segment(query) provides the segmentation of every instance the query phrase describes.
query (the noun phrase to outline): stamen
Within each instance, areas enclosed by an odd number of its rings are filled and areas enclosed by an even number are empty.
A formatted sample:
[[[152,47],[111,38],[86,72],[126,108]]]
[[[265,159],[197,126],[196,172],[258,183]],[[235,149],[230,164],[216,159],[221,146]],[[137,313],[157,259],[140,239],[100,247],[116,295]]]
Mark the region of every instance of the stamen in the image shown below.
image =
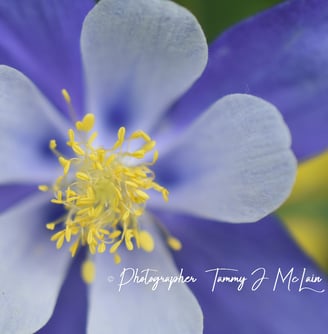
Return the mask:
[[[154,217],[153,216],[153,220],[161,231],[168,245],[171,249],[175,251],[179,251],[182,249],[182,245],[180,241],[176,238],[172,236],[166,228]]]
[[[170,236],[167,238],[167,242],[168,244],[171,248],[172,249],[176,251],[177,251],[181,250],[182,246],[180,241],[177,239],[171,236]]]
[[[152,252],[154,248],[154,241],[151,235],[146,231],[141,231],[139,234],[140,241],[140,245],[143,250],[147,252]]]
[[[70,105],[71,103],[71,98],[67,90],[66,89],[62,89],[62,94],[67,104]]]
[[[149,191],[155,191],[161,193],[164,200],[168,201],[169,193],[167,189],[155,182],[155,175],[151,168],[156,162],[158,158],[158,152],[155,148],[156,143],[148,134],[140,130],[133,132],[128,138],[125,127],[121,127],[117,133],[117,140],[111,148],[93,147],[93,143],[97,135],[97,131],[92,132],[95,122],[95,116],[87,113],[82,120],[75,122],[75,129],[69,129],[67,145],[71,149],[73,157],[66,157],[58,151],[56,142],[53,138],[48,145],[57,157],[63,171],[50,189],[48,185],[39,185],[40,191],[52,191],[54,195],[50,202],[63,206],[68,211],[64,216],[53,222],[46,224],[49,230],[57,230],[50,239],[55,242],[58,249],[66,242],[71,244],[70,249],[71,255],[75,256],[80,246],[87,246],[90,254],[109,252],[114,255],[114,263],[118,263],[122,260],[117,252],[123,244],[129,252],[139,247],[148,253],[154,249],[154,239],[147,231],[141,229],[138,220],[144,213],[146,204],[150,197]],[[82,271],[83,279],[87,282],[92,281],[94,273],[94,264],[88,260],[83,264]],[[181,244],[177,239],[170,237],[168,243],[172,249],[181,249]],[[73,111],[70,97],[67,91],[63,89],[62,93],[67,103]],[[139,144],[136,149],[130,151],[130,147],[135,147]]]
[[[66,89],[62,89],[62,91],[61,92],[67,105],[70,118],[75,122],[78,119],[77,114],[71,102],[71,97]]]
[[[49,191],[49,187],[46,185],[39,185],[38,188],[40,191],[45,192]]]

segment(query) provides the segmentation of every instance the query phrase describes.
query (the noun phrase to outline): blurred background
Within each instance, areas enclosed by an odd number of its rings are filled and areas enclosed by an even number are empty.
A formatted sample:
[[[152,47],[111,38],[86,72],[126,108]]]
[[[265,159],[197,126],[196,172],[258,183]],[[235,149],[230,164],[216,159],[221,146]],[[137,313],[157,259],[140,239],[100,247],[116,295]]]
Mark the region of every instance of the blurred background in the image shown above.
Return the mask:
[[[229,27],[245,18],[253,15],[283,1],[279,0],[247,0],[249,1],[241,0],[176,0],[176,2],[189,9],[198,19],[206,35],[209,42],[213,41],[220,33]]]
[[[328,158],[328,152],[307,161],[300,162],[300,164],[295,187],[291,196],[285,204],[276,213],[280,218],[286,228],[298,243],[309,256],[317,262],[322,269],[328,272]],[[176,0],[176,2],[189,9],[198,19],[206,35],[209,44],[213,41],[225,30],[242,20],[284,1],[273,0]]]

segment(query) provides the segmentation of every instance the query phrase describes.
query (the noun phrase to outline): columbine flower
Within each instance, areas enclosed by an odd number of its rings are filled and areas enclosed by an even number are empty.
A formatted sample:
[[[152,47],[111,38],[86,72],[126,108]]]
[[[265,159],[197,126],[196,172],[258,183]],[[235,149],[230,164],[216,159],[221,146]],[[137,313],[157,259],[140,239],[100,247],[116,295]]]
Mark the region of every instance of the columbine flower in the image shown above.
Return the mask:
[[[83,280],[93,283],[88,287],[88,333],[114,332],[129,333],[137,328],[138,332],[197,333],[202,332],[202,314],[198,304],[188,288],[180,283],[169,291],[163,286],[154,293],[149,286],[127,286],[119,293],[116,284],[109,284],[107,276],[119,277],[123,267],[159,269],[164,276],[178,273],[168,249],[180,250],[180,241],[170,234],[155,215],[167,211],[187,214],[198,217],[235,222],[255,221],[276,209],[289,194],[294,178],[296,163],[290,148],[289,132],[275,107],[259,98],[242,94],[229,95],[215,102],[198,117],[185,108],[184,115],[168,111],[177,98],[186,91],[201,74],[207,61],[207,46],[200,26],[189,12],[169,1],[153,0],[103,0],[88,13],[90,2],[81,0],[51,4],[36,0],[31,7],[16,2],[0,6],[6,9],[7,21],[2,51],[4,62],[17,68],[0,66],[1,163],[2,194],[8,193],[8,198],[2,208],[12,206],[0,216],[2,228],[1,237],[1,330],[6,333],[33,332],[42,326],[50,317],[71,260],[84,245],[87,253],[82,269]],[[24,23],[32,25],[45,23],[48,30],[37,29],[33,35],[25,28]],[[81,57],[78,51],[78,32],[83,19],[81,42]],[[34,81],[53,104],[48,101],[27,76]],[[18,8],[22,10],[23,19],[17,18]],[[20,204],[16,199],[30,193]],[[66,105],[59,100],[62,91]],[[206,240],[196,240],[206,247]],[[18,39],[13,36],[19,30]]]

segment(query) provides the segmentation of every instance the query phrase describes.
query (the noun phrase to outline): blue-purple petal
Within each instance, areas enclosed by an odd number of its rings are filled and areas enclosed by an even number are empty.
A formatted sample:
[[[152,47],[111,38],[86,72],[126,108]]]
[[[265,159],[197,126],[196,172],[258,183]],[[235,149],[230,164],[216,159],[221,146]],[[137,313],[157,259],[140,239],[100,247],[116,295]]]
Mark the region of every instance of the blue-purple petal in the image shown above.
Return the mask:
[[[13,205],[17,204],[20,200],[22,200],[33,193],[37,191],[37,189],[38,189],[36,185],[12,184],[8,184],[6,185],[1,185],[0,188],[0,199],[1,197],[0,206],[0,213],[1,213],[12,206]]]
[[[327,284],[327,279],[295,244],[274,216],[269,216],[259,223],[238,225],[212,222],[188,217],[177,217],[166,215],[161,215],[161,219],[166,223],[172,233],[181,240],[183,247],[181,251],[173,253],[178,266],[184,269],[184,275],[194,275],[199,281],[190,285],[198,300],[204,312],[205,326],[205,334],[211,334],[219,332],[241,334],[257,333],[276,334],[305,333],[324,333],[326,329],[326,320],[328,315]],[[320,283],[303,283],[302,287],[310,287],[320,291],[325,288],[325,293],[318,293],[307,290],[299,291],[300,281],[292,284],[288,292],[288,279],[283,283],[279,274],[279,267],[283,276],[287,275],[293,267],[293,274],[301,278],[305,267],[306,274],[319,276],[324,280]],[[238,283],[218,283],[212,293],[215,271],[204,272],[216,268],[238,269],[239,273],[222,271],[220,276],[229,275],[244,275],[248,278],[242,290],[237,290]],[[268,280],[264,280],[256,291],[251,291],[252,285],[263,274],[262,269],[251,275],[256,268],[265,268]],[[275,280],[278,275],[276,290],[273,291]]]
[[[77,258],[73,262],[67,277],[60,292],[54,312],[49,322],[35,334],[70,334],[75,333],[82,334],[86,333],[87,302],[87,295],[86,290],[87,288],[84,282],[82,281],[80,272],[81,264],[85,256],[85,251],[78,252]]]
[[[293,148],[299,159],[305,159],[320,152],[328,146],[328,133],[327,129],[328,119],[327,105],[328,101],[328,56],[328,2],[321,0],[298,0],[287,2],[250,19],[229,30],[210,46],[208,66],[200,79],[176,106],[170,115],[176,124],[183,125],[186,121],[190,121],[219,98],[229,93],[247,93],[261,97],[273,103],[283,114],[291,130],[293,139]]]
[[[0,6],[0,64],[5,64],[18,69],[31,79],[54,104],[61,110],[67,110],[61,95],[61,89],[66,88],[71,94],[76,109],[82,112],[83,93],[80,48],[80,33],[84,18],[95,2],[91,0],[68,0],[64,1],[48,0],[13,0],[11,1],[1,1]]]

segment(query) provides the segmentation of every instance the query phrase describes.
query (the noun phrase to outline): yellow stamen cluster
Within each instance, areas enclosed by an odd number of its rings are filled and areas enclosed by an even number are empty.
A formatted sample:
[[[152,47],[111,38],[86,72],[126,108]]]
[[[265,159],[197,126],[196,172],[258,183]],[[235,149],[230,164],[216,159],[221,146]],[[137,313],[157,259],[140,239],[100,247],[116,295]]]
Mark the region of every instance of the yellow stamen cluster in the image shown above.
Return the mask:
[[[108,149],[102,147],[94,148],[93,144],[97,136],[97,131],[92,131],[96,117],[92,114],[86,114],[83,120],[75,123],[75,130],[69,128],[67,145],[72,149],[73,158],[64,157],[57,149],[57,144],[55,140],[51,140],[49,146],[56,156],[63,169],[63,174],[57,178],[52,188],[55,197],[50,202],[65,206],[67,214],[55,221],[47,224],[47,229],[54,230],[57,224],[61,224],[62,229],[55,233],[50,239],[55,242],[58,249],[62,247],[65,241],[71,243],[70,252],[74,257],[80,245],[88,247],[91,254],[102,253],[108,249],[113,255],[116,263],[121,262],[117,251],[123,243],[128,250],[133,250],[135,246],[149,252],[153,250],[155,244],[152,237],[146,230],[141,230],[137,220],[144,212],[146,203],[149,198],[147,191],[154,190],[161,193],[164,200],[168,202],[168,190],[154,181],[155,176],[150,167],[155,164],[159,153],[154,149],[156,143],[144,132],[140,130],[134,132],[126,138],[125,128],[121,127],[118,131],[116,141],[112,147]],[[42,185],[38,187],[42,191],[49,191],[49,186]],[[130,151],[131,146],[139,148]],[[145,162],[148,157],[151,161]]]

